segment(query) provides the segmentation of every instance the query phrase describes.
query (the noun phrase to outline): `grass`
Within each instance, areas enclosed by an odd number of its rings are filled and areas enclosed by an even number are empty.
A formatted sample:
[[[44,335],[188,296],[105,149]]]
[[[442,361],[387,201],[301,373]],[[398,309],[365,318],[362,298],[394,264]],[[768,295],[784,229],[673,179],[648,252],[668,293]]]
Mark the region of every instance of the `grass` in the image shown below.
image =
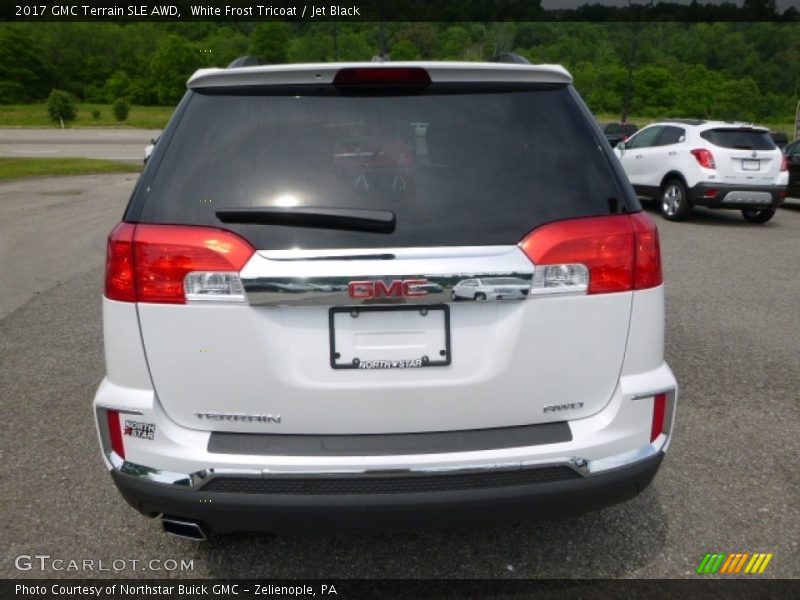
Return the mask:
[[[77,118],[66,126],[69,127],[126,127],[152,129],[163,129],[174,110],[174,107],[149,106],[132,105],[127,120],[122,122],[115,120],[110,104],[98,104],[78,103],[77,108]],[[23,105],[0,105],[0,127],[60,127],[60,124],[55,123],[50,119],[45,103]],[[100,113],[98,119],[93,116],[94,110]]]
[[[127,121],[120,122],[115,119],[110,104],[98,104],[78,103],[77,118],[66,126],[71,127],[126,127],[152,129],[163,129],[174,110],[174,107],[149,106],[132,105]],[[24,105],[0,105],[0,127],[58,127],[59,125],[51,121],[44,103]],[[790,121],[779,123],[756,123],[776,131],[782,131],[792,138],[794,134],[794,124]],[[628,120],[636,124],[640,127],[663,119],[630,116]],[[595,116],[599,122],[619,122],[620,114],[599,114]],[[94,110],[100,113],[98,119],[93,116]]]
[[[107,160],[76,158],[0,158],[0,181],[19,178],[54,176],[83,175],[90,174],[129,172],[137,172],[141,170],[142,165],[133,164]]]

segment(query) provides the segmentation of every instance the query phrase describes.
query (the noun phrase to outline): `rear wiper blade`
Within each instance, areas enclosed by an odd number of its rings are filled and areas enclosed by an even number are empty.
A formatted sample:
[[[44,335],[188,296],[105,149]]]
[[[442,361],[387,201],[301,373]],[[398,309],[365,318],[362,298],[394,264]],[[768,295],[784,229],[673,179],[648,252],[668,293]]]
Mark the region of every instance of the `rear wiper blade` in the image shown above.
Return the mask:
[[[393,233],[397,219],[392,211],[369,209],[333,208],[319,207],[283,207],[265,206],[260,207],[226,208],[215,212],[216,216],[224,223],[281,225],[286,226],[333,229],[381,233]]]

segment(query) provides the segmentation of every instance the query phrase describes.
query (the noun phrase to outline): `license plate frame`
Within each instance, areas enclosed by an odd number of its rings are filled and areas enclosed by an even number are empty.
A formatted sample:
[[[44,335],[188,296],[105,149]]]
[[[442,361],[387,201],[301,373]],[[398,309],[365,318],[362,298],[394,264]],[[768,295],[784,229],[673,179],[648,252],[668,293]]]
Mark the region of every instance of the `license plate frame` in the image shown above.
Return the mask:
[[[760,171],[760,165],[761,161],[757,159],[742,159],[742,171],[755,172]]]
[[[449,366],[452,361],[450,318],[450,307],[446,304],[435,304],[433,305],[380,305],[358,306],[338,306],[329,308],[329,336],[330,364],[333,369],[340,370],[394,370]],[[384,359],[366,361],[362,363],[357,357],[355,362],[349,362],[337,356],[336,315],[343,313],[351,314],[355,312],[359,314],[364,313],[368,314],[399,311],[411,311],[428,314],[442,312],[443,325],[444,357],[437,353],[433,356],[419,356],[419,364],[406,364],[417,361],[414,359],[394,359],[388,356]],[[393,366],[366,365],[375,362],[386,363],[397,363]]]

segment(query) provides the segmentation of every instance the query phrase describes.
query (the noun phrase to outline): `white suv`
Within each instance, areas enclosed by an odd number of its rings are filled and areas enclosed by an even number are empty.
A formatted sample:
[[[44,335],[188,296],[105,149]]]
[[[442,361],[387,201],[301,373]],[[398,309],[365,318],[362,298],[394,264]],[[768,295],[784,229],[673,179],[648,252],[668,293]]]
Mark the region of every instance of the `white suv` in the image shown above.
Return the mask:
[[[786,196],[788,177],[786,161],[766,129],[747,124],[712,121],[676,119],[649,125],[615,148],[615,152],[638,195],[648,198],[659,198],[662,215],[669,220],[679,221],[688,218],[694,205],[716,208],[739,209],[748,222],[763,223],[771,219]]]
[[[530,282],[519,278],[496,277],[481,279],[467,279],[459,281],[452,289],[451,296],[452,300],[491,300],[527,297],[530,289]]]
[[[677,384],[663,357],[664,296],[658,235],[563,67],[497,63],[358,63],[243,67],[199,71],[147,162],[122,221],[109,236],[103,313],[107,372],[94,400],[103,458],[125,500],[145,515],[162,518],[166,531],[198,540],[211,531],[410,526],[574,514],[634,497],[651,482],[671,439]],[[483,302],[453,302],[452,291],[464,280],[513,282],[509,294],[487,294]]]

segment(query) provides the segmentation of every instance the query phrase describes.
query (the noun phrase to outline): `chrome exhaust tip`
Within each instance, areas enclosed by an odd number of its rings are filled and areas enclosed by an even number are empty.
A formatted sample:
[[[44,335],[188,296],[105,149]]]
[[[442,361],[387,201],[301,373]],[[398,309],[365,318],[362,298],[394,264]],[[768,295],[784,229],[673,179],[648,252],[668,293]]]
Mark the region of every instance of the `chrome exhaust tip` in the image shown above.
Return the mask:
[[[163,517],[161,519],[163,530],[170,535],[180,538],[198,542],[202,542],[207,540],[207,536],[202,525],[195,521],[171,518],[172,517]]]

